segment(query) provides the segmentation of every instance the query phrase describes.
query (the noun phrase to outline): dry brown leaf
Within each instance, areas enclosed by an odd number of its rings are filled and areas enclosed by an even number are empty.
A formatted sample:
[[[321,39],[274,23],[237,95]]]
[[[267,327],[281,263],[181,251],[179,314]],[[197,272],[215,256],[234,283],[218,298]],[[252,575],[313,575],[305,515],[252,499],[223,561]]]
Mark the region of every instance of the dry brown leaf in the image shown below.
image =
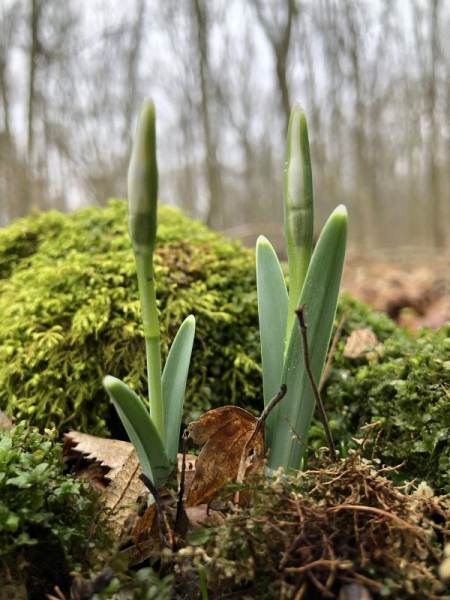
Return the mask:
[[[141,563],[157,553],[159,549],[157,540],[152,539],[148,539],[121,551],[121,555],[125,557],[129,565],[132,566]]]
[[[218,525],[224,522],[224,516],[220,510],[209,510],[209,504],[200,504],[198,505],[186,508],[186,515],[188,519],[190,529],[195,529],[206,523],[213,525]]]
[[[184,495],[187,496],[190,488],[194,479],[196,470],[196,463],[199,456],[186,454],[185,471],[184,491]],[[178,486],[180,486],[181,474],[182,470],[183,458],[183,454],[179,453],[178,456]]]
[[[134,525],[132,532],[132,537],[134,544],[138,544],[145,539],[144,536],[148,539],[150,537],[152,529],[156,521],[157,515],[156,504],[154,503],[148,506],[143,516],[137,519]]]
[[[101,468],[105,470],[104,477],[109,480],[112,481],[134,449],[132,443],[119,440],[101,438],[75,431],[72,431],[64,436],[63,454],[66,460],[82,457],[88,461],[97,462]],[[186,455],[186,478],[185,487],[188,487],[194,476],[197,456],[190,455]],[[183,454],[179,453],[177,456],[178,464],[178,480],[180,475],[182,466]],[[79,471],[76,476],[80,476]]]
[[[129,520],[137,516],[136,505],[139,499],[147,496],[147,490],[145,485],[139,478],[141,471],[139,460],[135,451],[133,450],[119,471],[115,475],[114,479],[106,489],[101,499],[104,506],[107,510],[104,514],[103,519],[107,520],[112,532],[115,537],[120,538],[125,524]]]
[[[343,353],[345,358],[355,359],[367,355],[368,351],[373,350],[379,343],[377,338],[374,332],[367,328],[360,328],[355,330],[354,330],[348,338]]]
[[[64,439],[64,455],[66,459],[81,457],[88,462],[88,466],[78,473],[79,477],[90,481],[100,491],[102,473],[97,470],[96,465],[104,468],[103,477],[112,482],[103,491],[101,502],[107,510],[102,516],[102,520],[107,521],[114,537],[120,538],[125,525],[129,520],[133,521],[137,514],[136,507],[140,497],[146,496],[147,492],[144,484],[139,478],[141,471],[139,460],[132,444],[128,442],[101,438],[78,432],[69,432]],[[92,479],[89,474],[92,470],[95,475]]]
[[[86,481],[102,495],[102,501],[105,507],[109,509],[104,517],[111,525],[113,534],[119,539],[123,533],[124,527],[129,526],[133,528],[133,536],[136,540],[146,532],[152,528],[153,522],[146,522],[145,517],[137,518],[136,505],[141,497],[145,497],[148,493],[144,484],[140,480],[141,468],[132,444],[124,441],[100,438],[79,432],[73,431],[65,435],[63,452],[66,460],[83,458],[83,468],[77,471],[77,476]],[[195,475],[196,456],[186,455],[185,490],[189,489]],[[178,483],[181,475],[183,454],[179,453],[178,458]]]
[[[188,427],[189,436],[196,444],[205,444],[196,463],[196,472],[186,500],[186,507],[195,506],[202,503],[209,503],[223,484],[228,480],[235,481],[237,476],[242,454],[246,443],[253,433],[258,420],[250,413],[238,407],[226,406],[205,413],[197,422],[191,423]],[[262,467],[264,455],[264,439],[261,431],[252,442],[253,453],[250,468],[253,472]]]
[[[64,436],[64,440],[63,453],[65,458],[68,459],[82,455],[87,461],[95,461],[108,471],[106,475],[108,479],[113,480],[116,474],[122,467],[125,462],[133,451],[133,445],[129,442],[118,440],[102,438],[75,431],[71,431]]]

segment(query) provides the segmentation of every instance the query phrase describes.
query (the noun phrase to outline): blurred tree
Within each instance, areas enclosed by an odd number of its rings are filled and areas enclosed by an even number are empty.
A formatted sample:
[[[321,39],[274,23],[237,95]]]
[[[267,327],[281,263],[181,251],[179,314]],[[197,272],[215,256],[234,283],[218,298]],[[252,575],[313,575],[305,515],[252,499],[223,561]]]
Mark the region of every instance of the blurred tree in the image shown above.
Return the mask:
[[[0,7],[0,188],[3,224],[27,212],[32,205],[68,210],[81,204],[104,204],[109,196],[126,194],[126,173],[130,141],[138,108],[144,96],[154,95],[158,109],[158,135],[161,172],[161,200],[183,206],[189,213],[206,219],[214,227],[245,236],[250,242],[260,230],[270,235],[281,230],[284,139],[292,102],[299,99],[308,114],[319,227],[335,204],[346,202],[353,220],[352,237],[361,246],[404,244],[413,239],[416,245],[443,247],[450,208],[446,200],[450,186],[450,38],[444,34],[450,26],[450,5],[439,0],[412,0],[408,3],[379,0],[369,3],[360,0],[272,1],[168,0],[131,0],[126,3],[115,0],[5,0]]]
[[[290,97],[288,79],[288,58],[291,41],[292,25],[296,9],[295,0],[287,0],[283,3],[263,2],[263,0],[253,0],[257,16],[271,45],[275,58],[276,74],[281,103],[285,121],[285,132],[287,132],[290,114],[292,106]]]

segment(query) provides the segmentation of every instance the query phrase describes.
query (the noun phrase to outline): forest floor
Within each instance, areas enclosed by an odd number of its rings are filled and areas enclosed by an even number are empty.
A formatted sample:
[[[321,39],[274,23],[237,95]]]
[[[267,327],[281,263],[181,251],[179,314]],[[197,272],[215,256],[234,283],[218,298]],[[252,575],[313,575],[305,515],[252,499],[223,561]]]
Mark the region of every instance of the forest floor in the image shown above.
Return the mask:
[[[448,587],[439,578],[450,578],[444,568],[450,569],[449,559],[440,553],[450,537],[450,495],[436,496],[423,482],[414,493],[412,486],[397,487],[384,476],[392,469],[380,466],[376,458],[370,461],[363,458],[359,450],[337,464],[327,463],[303,474],[267,484],[263,478],[249,481],[248,488],[215,489],[211,499],[207,494],[194,501],[188,494],[197,472],[195,456],[179,457],[185,495],[184,508],[179,495],[162,492],[158,502],[147,509],[142,499],[146,497],[145,485],[139,478],[138,461],[131,444],[72,432],[65,436],[64,453],[69,464],[80,463],[79,476],[90,483],[101,495],[114,540],[133,569],[119,575],[125,590],[121,595],[109,595],[108,588],[114,573],[107,565],[100,574],[85,573],[75,578],[71,590],[55,590],[48,598],[55,600],[107,598],[175,598],[276,597],[304,599],[375,600],[381,598],[447,598]],[[407,255],[366,257],[349,252],[341,288],[414,331],[425,325],[437,329],[450,319],[450,257],[418,261]],[[151,563],[159,568],[145,570],[146,582],[138,581],[136,569]],[[0,589],[0,600],[30,598],[37,596],[3,596]],[[256,557],[245,554],[252,544],[257,546]],[[208,591],[202,573],[207,564],[209,574]],[[367,426],[367,436],[378,435],[372,424]],[[251,489],[252,505],[244,504]],[[241,452],[235,455],[240,470]],[[260,570],[258,556],[265,556]],[[203,485],[210,492],[210,480]],[[188,551],[185,540],[194,545]],[[214,473],[219,467],[212,461]],[[169,577],[175,577],[173,589]]]
[[[387,251],[369,259],[351,252],[347,257],[342,286],[342,291],[349,291],[357,298],[368,304],[376,310],[385,312],[400,324],[415,329],[425,326],[437,329],[450,319],[450,257],[436,257],[425,260],[418,260],[412,255],[406,252],[400,253],[394,258]]]

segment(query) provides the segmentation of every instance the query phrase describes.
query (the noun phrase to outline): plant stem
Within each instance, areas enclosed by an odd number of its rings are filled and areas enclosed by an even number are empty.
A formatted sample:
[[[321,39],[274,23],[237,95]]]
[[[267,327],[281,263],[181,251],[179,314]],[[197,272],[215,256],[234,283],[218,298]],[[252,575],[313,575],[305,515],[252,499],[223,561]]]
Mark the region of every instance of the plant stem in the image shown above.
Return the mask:
[[[139,290],[141,301],[144,332],[146,348],[149,404],[151,417],[164,445],[165,442],[164,418],[162,396],[161,373],[160,334],[158,313],[157,309],[154,277],[153,258],[151,254],[137,251],[135,255],[137,268]]]
[[[249,451],[252,447],[252,444],[263,427],[270,413],[285,396],[287,391],[287,385],[282,384],[279,391],[270,401],[264,409],[257,421],[255,428],[252,434],[245,444],[241,456],[238,472],[236,479],[236,483],[242,483],[244,479]],[[239,492],[236,492],[235,499],[235,504],[239,504]]]
[[[307,337],[307,326],[304,320],[304,313],[305,303],[303,303],[295,311],[299,321],[301,335],[302,339],[305,368],[309,380],[315,397],[317,407],[319,411],[320,418],[324,427],[332,459],[336,462],[336,451],[330,428],[326,414],[316,382],[312,373],[309,359],[309,355]]]
[[[313,229],[314,225],[312,172],[307,124],[305,114],[299,103],[295,103],[291,113],[288,132],[284,185],[284,212],[285,232],[289,271],[289,302],[286,335],[286,350],[288,346],[295,315],[312,252]]]

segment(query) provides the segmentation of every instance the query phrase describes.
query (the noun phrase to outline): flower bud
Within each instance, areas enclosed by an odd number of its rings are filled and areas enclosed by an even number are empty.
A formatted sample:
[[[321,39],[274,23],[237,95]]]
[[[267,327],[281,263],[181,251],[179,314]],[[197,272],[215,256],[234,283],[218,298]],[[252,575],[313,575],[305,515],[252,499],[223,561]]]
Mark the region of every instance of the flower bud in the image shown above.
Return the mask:
[[[135,252],[142,254],[153,254],[156,240],[157,214],[158,175],[156,153],[155,114],[155,108],[152,100],[147,100],[142,105],[139,114],[128,171],[128,200],[129,232]]]

